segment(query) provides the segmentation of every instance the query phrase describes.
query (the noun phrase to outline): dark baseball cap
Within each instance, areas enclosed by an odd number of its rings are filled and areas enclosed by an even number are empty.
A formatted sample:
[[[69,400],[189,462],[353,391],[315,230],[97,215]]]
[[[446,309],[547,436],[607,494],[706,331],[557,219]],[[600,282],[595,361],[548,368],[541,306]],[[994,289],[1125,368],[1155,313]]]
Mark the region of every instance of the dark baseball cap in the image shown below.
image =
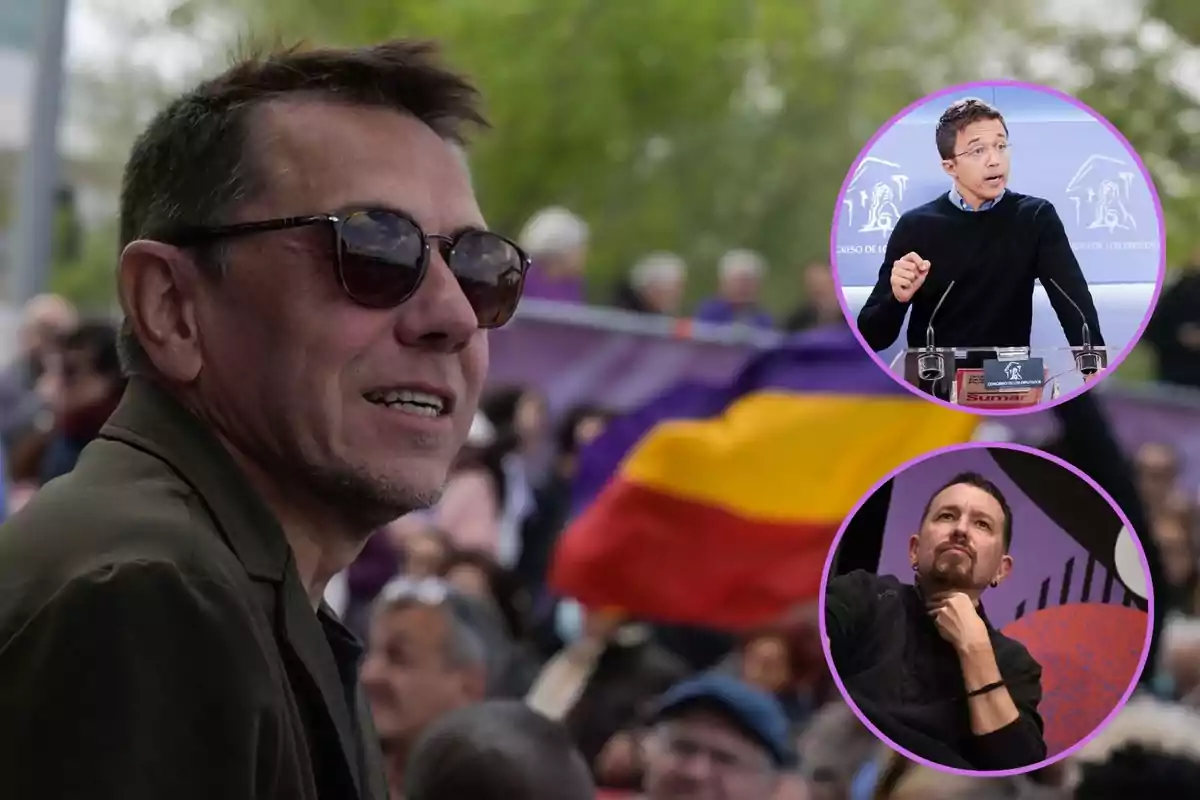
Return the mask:
[[[677,684],[662,695],[653,707],[650,718],[654,722],[675,718],[689,710],[702,708],[713,710],[726,718],[745,734],[767,749],[776,766],[789,766],[795,761],[795,750],[791,737],[791,726],[780,704],[774,697],[735,678],[715,673],[706,673]]]

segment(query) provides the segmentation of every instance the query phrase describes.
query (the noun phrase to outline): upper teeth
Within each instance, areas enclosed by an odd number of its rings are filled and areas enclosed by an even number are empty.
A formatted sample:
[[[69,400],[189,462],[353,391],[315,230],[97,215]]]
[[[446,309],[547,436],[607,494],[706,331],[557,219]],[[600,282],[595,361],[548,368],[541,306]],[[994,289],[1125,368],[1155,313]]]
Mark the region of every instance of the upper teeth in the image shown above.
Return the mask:
[[[444,408],[444,402],[442,398],[433,394],[418,391],[400,390],[374,393],[368,396],[368,400],[374,403],[381,403],[386,405],[409,404],[425,407],[436,413],[441,413]]]

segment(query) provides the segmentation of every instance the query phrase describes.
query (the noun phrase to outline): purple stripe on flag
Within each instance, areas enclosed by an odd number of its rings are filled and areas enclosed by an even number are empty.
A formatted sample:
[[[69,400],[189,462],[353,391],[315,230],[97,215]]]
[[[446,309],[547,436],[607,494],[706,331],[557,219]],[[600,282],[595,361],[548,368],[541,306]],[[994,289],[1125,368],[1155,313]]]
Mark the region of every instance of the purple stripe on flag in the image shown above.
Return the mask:
[[[776,348],[753,356],[733,380],[723,383],[683,382],[672,387],[635,410],[613,420],[599,438],[581,452],[573,496],[573,507],[576,514],[589,504],[617,471],[623,458],[657,425],[666,421],[715,417],[737,399],[756,392],[772,390],[809,394],[828,394],[854,396],[904,394],[906,390],[875,365],[852,336],[841,331],[824,331],[797,335]]]

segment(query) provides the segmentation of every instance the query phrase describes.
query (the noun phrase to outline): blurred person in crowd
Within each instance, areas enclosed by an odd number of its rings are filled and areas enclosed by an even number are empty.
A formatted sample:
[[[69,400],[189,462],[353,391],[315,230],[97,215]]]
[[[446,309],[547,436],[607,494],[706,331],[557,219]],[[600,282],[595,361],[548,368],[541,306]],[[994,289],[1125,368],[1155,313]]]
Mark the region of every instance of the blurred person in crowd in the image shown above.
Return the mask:
[[[954,101],[937,121],[934,137],[942,168],[954,185],[933,200],[903,213],[891,230],[877,283],[857,317],[857,327],[868,345],[878,353],[893,346],[908,316],[907,347],[923,347],[935,307],[938,341],[947,346],[1030,346],[1035,280],[1041,281],[1069,343],[1076,348],[1084,343],[1079,308],[1087,319],[1092,344],[1100,348],[1104,342],[1092,295],[1057,211],[1048,200],[1015,192],[1007,187],[1011,163],[1008,126],[999,110],[980,99],[968,98]]]
[[[1200,388],[1200,248],[1196,249],[1171,283],[1162,290],[1142,340],[1156,354],[1158,379],[1166,383],[1193,388]]]
[[[528,261],[514,243],[486,230],[458,145],[466,128],[481,121],[470,82],[441,67],[430,44],[391,41],[358,49],[296,48],[248,58],[165,105],[134,144],[122,186],[118,288],[125,319],[120,340],[123,365],[132,377],[122,404],[70,474],[41,490],[0,532],[0,774],[12,796],[139,798],[383,798],[387,790],[382,758],[358,678],[362,645],[321,601],[328,580],[353,562],[368,537],[386,523],[435,501],[471,425],[487,370],[487,330],[505,323],[515,310]]]
[[[618,285],[614,304],[617,308],[642,313],[676,316],[681,315],[687,277],[687,264],[680,256],[667,252],[651,252],[637,261],[631,269],[629,277]]]
[[[413,528],[403,541],[402,567],[405,575],[415,579],[433,577],[442,575],[452,554],[452,549],[449,536],[443,531],[430,524],[423,524]]]
[[[440,582],[397,580],[385,586],[372,613],[361,677],[382,746],[392,797],[400,796],[413,745],[426,728],[444,714],[484,699],[487,679],[487,644],[475,629],[459,617],[448,602],[448,588]]]
[[[783,773],[793,765],[796,753],[787,718],[773,697],[732,677],[709,673],[676,684],[660,698],[650,712],[650,730],[644,735],[644,800],[771,800],[777,795]]]
[[[34,297],[24,305],[18,336],[18,347],[14,360],[0,372],[0,441],[6,452],[11,453],[21,438],[38,429],[40,418],[46,410],[46,399],[37,389],[62,337],[77,326],[77,310],[60,295],[47,294]]]
[[[1167,502],[1168,506],[1153,517],[1152,534],[1153,540],[1161,554],[1165,581],[1167,585],[1161,595],[1174,608],[1183,614],[1200,614],[1200,544],[1195,537],[1196,509],[1193,505],[1183,503],[1178,498]]]
[[[768,329],[774,328],[774,321],[761,305],[766,263],[759,254],[748,250],[733,250],[723,255],[718,264],[718,294],[700,304],[696,314],[697,321],[719,324],[739,324]]]
[[[1073,789],[1073,796],[1082,800],[1117,798],[1192,798],[1200,795],[1200,711],[1143,695],[1135,698],[1073,756],[1069,765],[1066,785]]]
[[[505,443],[500,465],[504,475],[504,487],[500,526],[500,541],[504,544],[498,554],[500,562],[507,568],[515,568],[523,548],[523,526],[535,508],[534,486],[539,483],[545,470],[550,414],[546,397],[536,387],[500,387],[485,394],[480,407],[496,429],[498,438]]]
[[[783,329],[790,332],[797,332],[814,328],[846,324],[846,319],[839,304],[838,291],[831,266],[823,261],[812,261],[805,267],[802,274],[805,293],[805,302],[786,319]]]
[[[1113,752],[1105,762],[1085,765],[1082,770],[1082,778],[1075,788],[1073,797],[1083,800],[1124,800],[1135,797],[1187,800],[1200,796],[1200,760],[1184,756],[1164,753],[1136,745],[1130,745]]]
[[[117,331],[109,321],[90,321],[84,323],[64,336],[59,346],[59,354],[51,368],[58,386],[52,405],[55,415],[54,427],[42,457],[40,480],[43,484],[72,470],[83,448],[98,435],[102,427],[116,409],[126,387],[117,350]]]
[[[429,727],[414,748],[402,791],[395,800],[594,800],[596,790],[586,766],[560,724],[551,721],[515,701],[491,700],[449,713]]]
[[[463,549],[482,550],[503,564],[514,563],[520,552],[519,530],[513,529],[506,504],[513,494],[521,498],[522,507],[515,512],[518,516],[531,501],[515,489],[510,493],[509,473],[504,464],[516,445],[515,437],[497,429],[482,411],[477,411],[467,441],[456,458],[450,475],[440,499],[429,515],[430,523],[447,533],[453,547]]]
[[[1186,698],[1194,700],[1200,690],[1200,619],[1178,615],[1169,619],[1164,628],[1161,649],[1161,660],[1159,668],[1168,680],[1171,695],[1178,699]]]
[[[800,734],[797,741],[801,774],[806,777],[812,788],[813,800],[828,800],[832,798],[847,798],[863,767],[874,762],[876,753],[886,749],[858,719],[846,704],[839,698],[825,704],[816,712],[808,726]]]
[[[816,603],[783,623],[755,630],[743,636],[739,647],[727,661],[727,668],[747,683],[773,695],[784,710],[797,733],[805,727],[817,709],[835,693],[821,645]]]
[[[577,471],[579,453],[600,435],[612,415],[605,408],[584,404],[569,410],[558,424],[554,439],[554,455],[545,480],[535,489],[533,507],[523,526],[521,555],[515,567],[515,573],[530,593],[536,607],[541,608],[554,548],[572,513],[572,494]]]
[[[626,789],[635,788],[641,776],[636,742],[643,718],[654,699],[689,673],[685,666],[653,640],[649,626],[628,620],[621,612],[613,609],[588,610],[573,600],[558,604],[558,627],[565,646],[547,662],[525,698],[531,707],[553,719],[563,721],[602,787]]]
[[[589,239],[589,227],[583,220],[565,208],[553,206],[541,210],[531,217],[520,234],[518,241],[532,259],[532,265],[526,280],[524,296],[537,299],[576,303],[585,301],[585,284],[584,277]]]
[[[502,568],[484,552],[456,550],[450,553],[444,562],[441,573],[446,583],[460,595],[476,600],[494,614],[504,635],[503,656],[492,670],[492,678],[489,682],[489,697],[525,697],[537,675],[540,664],[528,638],[528,619],[530,604],[528,593],[511,572]]]
[[[1173,445],[1163,442],[1147,442],[1136,451],[1134,459],[1135,475],[1141,497],[1148,513],[1153,517],[1167,509],[1173,499],[1184,499],[1184,494],[1179,485],[1179,480],[1182,473],[1182,455]]]
[[[1006,580],[1014,565],[1009,553],[1014,527],[1011,508],[999,488],[980,474],[957,474],[929,498],[916,531],[909,539],[909,555],[915,578],[913,584],[859,570],[829,580],[826,597],[826,628],[833,665],[859,709],[890,739],[911,752],[947,767],[980,770],[1012,769],[1038,763],[1047,757],[1039,706],[1042,697],[1041,668],[1022,644],[1001,634],[988,621],[981,602],[982,593]]]
[[[949,773],[912,762],[893,752],[884,755],[879,784],[867,795],[874,800],[1066,800],[1067,796],[1058,784],[1044,785],[1033,781],[1027,776],[988,778]],[[859,800],[857,795],[850,800]]]
[[[492,606],[503,618],[506,630],[513,640],[526,640],[528,632],[529,597],[526,590],[509,571],[503,569],[486,552],[471,550],[455,550],[447,553],[439,569],[438,575],[460,594],[476,598]]]

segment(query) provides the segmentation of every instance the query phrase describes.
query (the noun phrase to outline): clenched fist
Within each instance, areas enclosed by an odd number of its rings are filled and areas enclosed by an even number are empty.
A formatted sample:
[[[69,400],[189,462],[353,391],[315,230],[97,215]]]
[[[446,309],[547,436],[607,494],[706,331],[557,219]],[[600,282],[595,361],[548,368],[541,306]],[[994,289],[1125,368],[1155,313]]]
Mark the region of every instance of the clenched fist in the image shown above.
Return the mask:
[[[895,298],[902,303],[908,303],[923,284],[928,274],[930,262],[921,258],[917,253],[911,252],[894,262],[891,274],[890,283]]]

